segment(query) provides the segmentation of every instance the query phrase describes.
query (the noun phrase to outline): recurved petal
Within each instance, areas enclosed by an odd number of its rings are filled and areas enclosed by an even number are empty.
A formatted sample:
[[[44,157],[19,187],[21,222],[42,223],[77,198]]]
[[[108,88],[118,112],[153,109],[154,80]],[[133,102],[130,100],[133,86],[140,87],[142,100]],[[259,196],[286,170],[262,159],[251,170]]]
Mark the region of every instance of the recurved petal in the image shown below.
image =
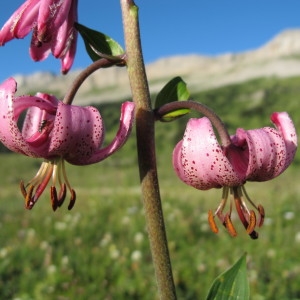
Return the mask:
[[[50,142],[49,138],[49,134],[53,126],[53,121],[55,117],[58,101],[56,97],[48,94],[38,93],[36,98],[39,100],[33,101],[32,100],[30,105],[37,105],[35,106],[29,106],[23,123],[22,130],[22,136],[26,141],[35,151],[39,156],[46,157]],[[27,98],[31,99],[34,97],[18,97],[19,103],[25,102]]]
[[[51,51],[51,42],[47,43],[42,43],[38,40],[37,36],[36,29],[34,29],[31,40],[31,43],[29,51],[31,58],[35,61],[41,61],[47,58],[49,55]]]
[[[17,119],[15,115],[14,109],[15,105],[14,95],[17,88],[17,84],[13,78],[8,78],[4,83],[0,85],[0,141],[9,149],[16,152],[31,156],[35,156],[35,153],[31,151],[29,146],[26,142],[21,133],[17,125]]]
[[[21,5],[11,16],[1,29],[0,34],[0,46],[4,45],[7,42],[15,38],[23,38],[29,33],[33,26],[33,22],[37,19],[37,13],[40,0],[28,0]]]
[[[238,129],[234,138],[232,139],[234,143],[240,147],[245,149],[248,151],[249,161],[246,176],[247,180],[252,181],[264,181],[272,179],[281,174],[289,165],[293,160],[297,147],[297,138],[295,129],[293,124],[287,113],[274,113],[271,118],[277,128],[266,127],[261,129],[249,130]]]
[[[72,6],[67,19],[66,18],[57,31],[55,42],[54,40],[51,47],[52,54],[57,58],[61,58],[61,73],[66,74],[72,66],[75,56],[77,44],[77,39],[78,33],[74,27],[74,22],[76,22],[78,18],[77,7],[77,1],[73,1]]]
[[[51,44],[51,51],[54,57],[55,56],[56,58],[60,58],[66,53],[68,37],[71,31],[69,33],[70,28],[68,28],[68,24],[66,19],[65,21],[58,29],[56,33],[56,37],[54,41]]]
[[[297,147],[297,137],[294,125],[293,124],[287,113],[275,113],[270,117],[278,129],[267,127],[261,129],[249,130],[238,129],[236,135],[232,140],[235,144],[248,150],[249,154],[249,162],[246,176],[249,181],[264,181],[272,179],[282,173],[290,164],[294,158]]]
[[[73,0],[63,0],[65,1],[57,0],[42,0],[41,3],[38,16],[37,23],[38,32],[50,36],[52,35],[52,30],[58,28],[64,21],[68,15],[70,10],[71,5]]]
[[[210,122],[206,117],[198,119],[190,119],[187,125],[183,139],[183,140],[178,143],[173,152],[173,166],[179,178],[189,185],[202,190],[224,186],[236,186],[242,184],[244,180],[233,168],[218,142]]]
[[[111,143],[107,146],[105,148],[99,149],[90,157],[85,157],[81,156],[74,159],[68,157],[66,160],[70,163],[76,165],[84,165],[96,163],[101,161],[111,155],[122,147],[127,140],[131,132],[132,127],[134,122],[134,110],[135,104],[132,102],[124,102],[122,105],[121,110],[120,123],[118,131],[115,137]]]
[[[13,14],[14,18],[13,23],[14,21],[13,30],[13,34],[15,38],[24,38],[34,27],[36,23],[40,4],[42,2],[39,0],[28,0]]]
[[[61,72],[62,74],[66,74],[69,71],[73,64],[75,56],[77,45],[77,31],[76,33],[74,29],[73,31],[73,33],[71,36],[70,35],[67,43],[68,45],[67,46],[68,48],[66,52],[61,58]]]
[[[243,148],[249,153],[249,160],[246,175],[247,180],[254,181],[264,181],[272,179],[280,174],[286,158],[286,151],[284,142],[280,134],[274,128],[267,127],[259,129],[251,130],[238,129],[235,137],[233,141],[237,142],[241,145],[244,144]]]
[[[286,148],[286,158],[284,167],[281,172],[282,172],[290,165],[294,158],[295,154],[297,150],[297,135],[295,127],[291,119],[288,114],[289,113],[283,112],[276,112],[271,115],[271,120],[274,124],[280,133],[284,141]]]

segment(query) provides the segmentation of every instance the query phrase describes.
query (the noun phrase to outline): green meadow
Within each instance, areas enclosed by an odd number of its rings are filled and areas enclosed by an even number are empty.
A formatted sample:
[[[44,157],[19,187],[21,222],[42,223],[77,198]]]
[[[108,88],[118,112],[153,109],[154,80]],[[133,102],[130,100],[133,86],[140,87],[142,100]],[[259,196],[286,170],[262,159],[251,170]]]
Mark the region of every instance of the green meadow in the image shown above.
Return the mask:
[[[0,299],[42,300],[157,299],[156,286],[143,211],[135,146],[135,136],[134,131],[129,141],[117,154],[98,164],[82,167],[67,165],[68,178],[77,195],[76,204],[70,212],[67,208],[68,197],[63,206],[56,211],[52,211],[49,197],[50,191],[46,190],[32,210],[24,210],[24,201],[19,189],[20,180],[29,181],[38,170],[41,160],[29,158],[2,150],[0,157]],[[248,182],[245,188],[253,201],[264,206],[266,214],[265,223],[259,230],[259,239],[251,240],[234,215],[233,220],[239,235],[233,239],[219,223],[219,233],[215,234],[210,231],[207,221],[207,211],[217,207],[221,198],[221,190],[199,191],[183,184],[174,174],[171,162],[172,149],[182,136],[188,117],[169,123],[156,123],[157,160],[163,208],[178,299],[204,299],[214,278],[228,268],[246,252],[248,275],[252,300],[300,300],[300,192],[299,177],[300,157],[298,153],[292,166],[276,179],[262,183]],[[288,111],[295,122],[296,128],[300,129],[300,77],[284,79],[273,78],[252,80],[248,82],[193,94],[193,98],[206,104],[215,109],[233,134],[238,126],[246,129],[270,126],[269,116],[274,111]],[[120,103],[99,105],[108,130],[105,140],[110,141],[117,130]],[[194,117],[200,115],[192,113]]]

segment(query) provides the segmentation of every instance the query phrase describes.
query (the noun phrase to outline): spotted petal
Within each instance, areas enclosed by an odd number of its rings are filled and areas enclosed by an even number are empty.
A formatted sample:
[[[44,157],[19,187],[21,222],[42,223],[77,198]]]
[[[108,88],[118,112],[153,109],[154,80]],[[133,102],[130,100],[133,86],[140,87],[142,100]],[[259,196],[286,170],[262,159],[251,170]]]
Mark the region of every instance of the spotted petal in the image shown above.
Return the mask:
[[[0,141],[8,148],[13,151],[27,155],[35,157],[40,156],[36,148],[29,145],[19,129],[17,123],[20,113],[31,106],[38,107],[41,109],[52,110],[53,106],[42,99],[38,97],[32,96],[26,96],[15,98],[14,99],[14,95],[16,91],[17,85],[14,79],[10,78],[0,85],[0,116],[1,120],[0,133]]]
[[[135,106],[133,102],[126,102],[122,104],[121,111],[120,123],[118,131],[115,137],[111,143],[107,147],[101,148],[94,152],[92,156],[88,158],[83,156],[77,156],[76,159],[68,156],[66,159],[68,162],[77,165],[82,165],[91,164],[99,162],[103,160],[114,153],[122,147],[127,140],[131,132],[134,120],[134,108]]]
[[[289,166],[293,159],[297,148],[297,138],[295,128],[287,113],[274,113],[272,116],[272,121],[274,122],[278,129],[267,127],[259,129],[251,130],[238,129],[235,136],[232,139],[233,143],[239,147],[243,151],[248,153],[248,167],[246,171],[246,179],[250,181],[264,181],[272,179],[279,175]]]
[[[58,105],[54,126],[51,135],[51,142],[49,148],[49,155],[63,155],[66,160],[75,161],[80,160],[85,161],[91,157],[95,151],[99,148],[103,141],[104,137],[104,127],[103,122],[98,110],[92,107],[83,107],[72,105],[67,105],[61,102]]]
[[[212,188],[217,188],[223,186],[234,186],[242,184],[244,180],[233,168],[230,162],[223,151],[217,140],[210,121],[206,117],[198,119],[190,119],[187,125],[183,139],[176,146],[173,153],[173,164],[174,168],[181,180],[190,185],[198,189],[205,190]]]
[[[98,110],[93,107],[84,107],[72,105],[67,105],[58,100],[53,96],[47,94],[39,93],[35,96],[27,96],[15,97],[16,83],[14,79],[10,78],[0,85],[0,109],[2,120],[0,130],[0,141],[8,148],[13,151],[34,157],[41,157],[45,159],[51,159],[55,157],[62,157],[74,164],[88,164],[100,161],[120,148],[127,139],[133,122],[133,112],[134,104],[130,102],[125,103],[122,107],[121,126],[113,142],[105,148],[101,149],[105,133],[102,118]],[[20,115],[24,110],[27,110],[21,133],[17,123]]]
[[[285,143],[286,149],[286,158],[284,166],[282,170],[280,171],[282,172],[291,164],[294,159],[297,149],[297,135],[295,127],[291,119],[287,113],[285,112],[276,112],[272,114],[271,119],[274,124],[281,135]]]

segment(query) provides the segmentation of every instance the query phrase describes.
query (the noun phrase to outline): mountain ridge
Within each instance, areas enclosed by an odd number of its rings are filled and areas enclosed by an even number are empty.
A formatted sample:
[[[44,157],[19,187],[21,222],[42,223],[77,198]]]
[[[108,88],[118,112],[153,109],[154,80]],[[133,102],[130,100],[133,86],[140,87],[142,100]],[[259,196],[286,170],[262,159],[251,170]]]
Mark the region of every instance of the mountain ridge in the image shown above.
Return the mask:
[[[275,76],[280,77],[290,77],[300,75],[300,29],[292,29],[281,32],[263,46],[256,49],[237,53],[229,53],[213,56],[206,56],[197,54],[183,55],[178,55],[159,59],[152,63],[146,65],[147,76],[150,84],[151,93],[157,93],[164,85],[167,81],[176,76],[181,76],[186,82],[192,92],[196,92],[235,83],[246,81],[254,78]],[[97,71],[86,80],[76,95],[76,104],[86,104],[130,99],[130,89],[126,68],[114,67]],[[55,93],[61,97],[67,92],[66,87],[71,86],[73,80],[77,77],[81,70],[71,72],[66,76],[60,75],[56,75],[46,72],[37,72],[27,76],[19,75],[14,76],[18,83],[18,94],[34,93],[38,91]]]

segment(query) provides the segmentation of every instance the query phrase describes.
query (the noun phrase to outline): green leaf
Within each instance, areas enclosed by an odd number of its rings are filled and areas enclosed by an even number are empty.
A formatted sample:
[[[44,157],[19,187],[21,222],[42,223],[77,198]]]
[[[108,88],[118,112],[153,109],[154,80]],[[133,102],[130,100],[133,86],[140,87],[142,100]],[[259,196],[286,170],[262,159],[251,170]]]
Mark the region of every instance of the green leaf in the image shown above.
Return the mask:
[[[246,257],[245,253],[232,267],[217,277],[213,283],[208,294],[206,300],[232,300],[241,299],[246,300],[250,298],[249,284],[248,283],[247,276]]]
[[[81,35],[84,41],[87,52],[92,60],[95,61],[103,57],[110,57],[113,59],[114,56],[118,56],[124,53],[123,49],[118,43],[108,36],[100,32],[96,31],[78,23],[75,23],[75,27]]]
[[[161,117],[160,121],[165,122],[170,122],[189,113],[190,111],[191,110],[187,108],[185,109],[178,109],[173,111],[166,114]]]
[[[154,108],[158,108],[168,103],[176,101],[181,101],[188,100],[190,96],[186,83],[183,81],[181,77],[176,77],[172,79],[162,88],[162,89],[158,94],[155,101]],[[178,109],[165,114],[161,119],[161,121],[167,122],[172,121],[190,112],[190,109]]]
[[[190,94],[187,88],[186,84],[182,79],[181,77],[176,77],[172,79],[171,79],[162,89],[158,94],[156,97],[154,108],[158,108],[170,102],[177,101],[188,100],[190,96]]]

